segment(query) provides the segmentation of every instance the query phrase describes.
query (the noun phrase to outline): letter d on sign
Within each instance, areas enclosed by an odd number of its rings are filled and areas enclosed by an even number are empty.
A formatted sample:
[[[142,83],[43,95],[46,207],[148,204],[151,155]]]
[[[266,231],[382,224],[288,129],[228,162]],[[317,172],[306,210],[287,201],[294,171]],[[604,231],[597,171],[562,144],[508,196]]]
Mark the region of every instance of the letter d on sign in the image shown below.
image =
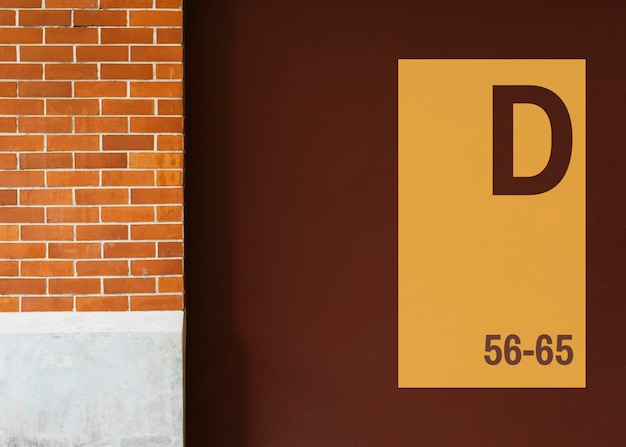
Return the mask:
[[[572,127],[570,117],[567,109],[560,97],[550,90],[539,86],[509,86],[495,85],[493,89],[493,195],[529,195],[543,193],[555,187],[565,175],[570,161],[572,148]],[[550,120],[552,131],[552,143],[550,157],[546,166],[539,174],[529,177],[514,177],[513,172],[513,107],[515,103],[527,103],[536,105],[543,109]]]

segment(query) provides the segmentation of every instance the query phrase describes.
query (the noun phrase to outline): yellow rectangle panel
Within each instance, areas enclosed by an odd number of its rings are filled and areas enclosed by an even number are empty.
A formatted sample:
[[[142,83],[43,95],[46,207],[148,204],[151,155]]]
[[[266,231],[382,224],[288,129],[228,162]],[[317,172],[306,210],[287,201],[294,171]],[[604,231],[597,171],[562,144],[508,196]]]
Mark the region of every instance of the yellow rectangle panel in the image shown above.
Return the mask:
[[[586,387],[585,320],[585,60],[400,60],[398,67],[398,166],[399,224],[398,255],[398,387],[536,387],[543,388]],[[493,86],[538,86],[557,94],[567,109],[571,122],[571,158],[564,176],[551,190],[535,194],[493,194]],[[551,158],[553,125],[545,109],[533,103],[517,103],[513,106],[513,175],[519,177],[539,175]]]

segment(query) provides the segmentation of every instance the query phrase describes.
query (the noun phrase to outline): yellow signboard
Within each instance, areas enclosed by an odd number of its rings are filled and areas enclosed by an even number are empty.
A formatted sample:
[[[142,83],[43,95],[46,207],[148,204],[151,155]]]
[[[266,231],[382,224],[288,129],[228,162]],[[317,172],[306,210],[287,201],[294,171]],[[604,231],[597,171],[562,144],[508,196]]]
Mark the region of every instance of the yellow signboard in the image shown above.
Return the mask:
[[[399,288],[398,387],[585,387],[585,118],[585,60],[400,60],[398,100]]]

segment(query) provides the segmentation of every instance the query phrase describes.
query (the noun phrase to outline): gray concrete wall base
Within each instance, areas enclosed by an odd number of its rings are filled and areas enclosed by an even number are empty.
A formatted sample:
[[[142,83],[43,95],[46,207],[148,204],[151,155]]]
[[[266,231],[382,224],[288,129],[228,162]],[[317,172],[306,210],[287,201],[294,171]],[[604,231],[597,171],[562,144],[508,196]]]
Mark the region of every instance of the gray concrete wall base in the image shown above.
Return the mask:
[[[183,441],[183,312],[24,313],[0,315],[0,447],[182,447]]]

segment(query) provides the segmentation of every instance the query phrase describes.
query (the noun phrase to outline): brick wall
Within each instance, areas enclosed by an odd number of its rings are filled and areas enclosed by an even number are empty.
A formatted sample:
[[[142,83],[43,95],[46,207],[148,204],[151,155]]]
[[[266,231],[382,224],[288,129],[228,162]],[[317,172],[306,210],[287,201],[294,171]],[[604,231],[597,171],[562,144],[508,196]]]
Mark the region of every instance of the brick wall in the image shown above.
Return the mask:
[[[180,310],[183,305],[183,207],[182,0],[0,0],[0,311]]]

